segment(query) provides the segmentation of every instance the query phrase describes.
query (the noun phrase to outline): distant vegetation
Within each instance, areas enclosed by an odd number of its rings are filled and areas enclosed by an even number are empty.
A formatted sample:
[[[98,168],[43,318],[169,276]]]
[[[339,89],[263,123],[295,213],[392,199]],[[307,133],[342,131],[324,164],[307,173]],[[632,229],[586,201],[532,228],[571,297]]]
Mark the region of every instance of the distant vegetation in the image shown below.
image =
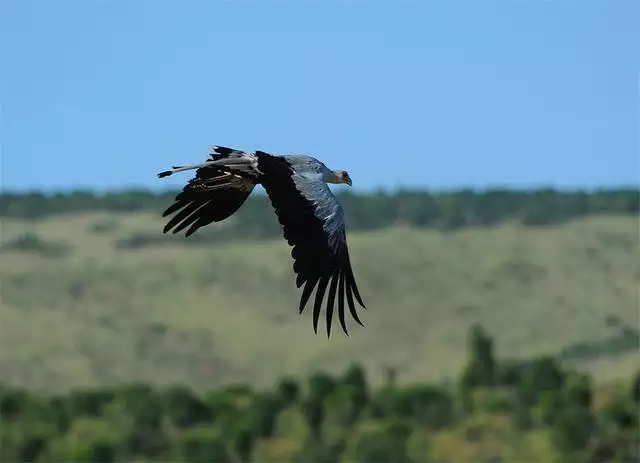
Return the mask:
[[[359,195],[340,193],[351,230],[379,230],[349,235],[354,263],[369,308],[350,338],[313,336],[309,314],[297,315],[298,292],[291,277],[290,250],[282,240],[231,243],[227,240],[277,237],[282,231],[265,198],[256,194],[232,220],[186,239],[161,235],[161,214],[176,193],[123,192],[100,196],[92,193],[0,195],[3,237],[0,251],[0,461],[189,461],[510,462],[568,462],[639,461],[638,416],[640,373],[637,369],[638,206],[638,190],[575,192],[540,190],[442,193],[404,192]],[[463,337],[471,323],[466,357]],[[495,356],[496,345],[510,357]],[[179,246],[220,242],[220,246]]]
[[[422,190],[404,190],[366,194],[354,194],[349,191],[341,191],[336,194],[349,213],[349,227],[355,229],[375,229],[398,224],[449,229],[472,226],[490,226],[509,220],[516,220],[525,224],[544,225],[592,214],[637,214],[640,207],[640,191],[636,189],[615,189],[591,191],[564,191],[549,189],[524,191],[495,189],[485,191],[463,190],[453,192],[433,193]],[[20,194],[5,193],[0,196],[0,217],[29,218],[39,218],[56,214],[66,214],[93,211],[114,211],[119,212],[148,211],[161,212],[173,201],[176,191],[157,193],[141,190],[132,190],[102,195],[87,191],[47,194],[37,192]],[[235,236],[239,232],[251,237],[268,236],[280,233],[277,222],[273,217],[265,196],[256,194],[248,200],[238,215],[239,219],[229,232]]]
[[[489,190],[485,191],[463,190],[453,192],[433,193],[422,190],[402,190],[391,193],[354,194],[348,190],[336,193],[348,214],[348,226],[350,230],[374,230],[396,225],[447,230],[469,227],[485,227],[513,221],[527,225],[549,225],[588,215],[601,214],[636,215],[640,207],[640,191],[632,189],[585,191],[562,191],[549,189],[527,191],[505,190]],[[48,194],[38,193],[13,194],[7,193],[0,195],[0,217],[28,219],[37,219],[55,215],[91,212],[135,212],[148,211],[159,215],[172,203],[177,191],[158,193],[141,190],[132,190],[101,195],[87,191]],[[198,244],[275,237],[281,235],[281,228],[265,195],[254,194],[234,217],[222,226],[216,225],[207,227],[187,240],[185,244]],[[123,249],[140,248],[169,242],[171,238],[156,232],[141,231],[118,239],[115,246]],[[113,223],[94,224],[94,233],[110,232]]]
[[[33,233],[25,233],[0,245],[0,253],[10,251],[18,251],[36,254],[45,257],[61,257],[68,253],[69,247],[63,244],[51,242],[44,239]]]
[[[397,385],[393,370],[389,370],[385,385],[373,390],[361,365],[354,364],[338,377],[316,371],[304,384],[284,377],[271,390],[256,390],[248,385],[237,385],[199,394],[179,385],[157,389],[140,382],[108,388],[74,390],[62,395],[40,395],[17,388],[0,387],[0,410],[3,422],[0,431],[0,461],[78,462],[151,461],[211,462],[286,461],[398,462],[459,461],[495,462],[499,461],[638,462],[638,409],[640,397],[640,374],[605,392],[595,389],[589,376],[562,368],[552,357],[539,357],[527,362],[514,363],[495,359],[492,338],[478,324],[470,327],[467,363],[454,385],[419,384]]]

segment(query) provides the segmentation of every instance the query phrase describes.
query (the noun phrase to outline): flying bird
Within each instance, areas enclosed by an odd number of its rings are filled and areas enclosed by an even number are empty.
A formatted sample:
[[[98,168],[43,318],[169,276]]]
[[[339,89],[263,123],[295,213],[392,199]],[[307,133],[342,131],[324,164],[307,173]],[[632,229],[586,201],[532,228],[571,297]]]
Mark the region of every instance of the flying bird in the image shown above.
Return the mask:
[[[203,226],[225,220],[240,208],[257,184],[263,185],[283,229],[283,236],[292,247],[293,267],[297,288],[303,287],[298,312],[302,313],[315,288],[313,309],[313,327],[316,334],[322,306],[326,295],[326,335],[330,337],[334,308],[336,301],[338,318],[343,331],[348,336],[345,318],[345,300],[352,318],[360,325],[364,326],[358,317],[354,300],[366,309],[358,290],[351,265],[347,243],[343,210],[328,187],[328,183],[353,185],[346,170],[332,170],[319,160],[307,155],[273,155],[259,150],[249,153],[227,147],[213,146],[208,160],[197,165],[176,166],[157,175],[160,179],[178,172],[196,170],[195,175],[176,196],[173,204],[163,212],[163,217],[175,214],[166,224],[163,231],[177,233],[188,227],[185,236],[190,236]]]

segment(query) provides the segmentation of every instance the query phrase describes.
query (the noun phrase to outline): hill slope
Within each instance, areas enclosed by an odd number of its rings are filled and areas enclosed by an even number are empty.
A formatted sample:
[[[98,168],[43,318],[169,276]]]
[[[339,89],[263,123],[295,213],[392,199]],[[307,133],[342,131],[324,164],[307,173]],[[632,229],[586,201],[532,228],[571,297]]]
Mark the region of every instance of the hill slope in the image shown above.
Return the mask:
[[[496,340],[499,355],[520,358],[542,353],[556,354],[603,379],[628,374],[637,364],[637,332],[637,286],[640,275],[637,218],[608,216],[585,218],[554,227],[531,228],[510,224],[490,229],[468,229],[446,232],[397,228],[349,234],[354,270],[369,310],[361,314],[365,329],[352,322],[350,339],[335,330],[331,339],[313,334],[310,313],[299,316],[288,245],[281,239],[205,246],[184,246],[184,238],[178,236],[156,245],[144,243],[126,249],[118,245],[128,238],[161,231],[162,219],[145,212],[122,214],[104,212],[55,216],[37,221],[5,220],[0,258],[0,377],[2,381],[35,389],[61,390],[74,386],[140,380],[161,384],[182,382],[198,389],[241,380],[266,385],[282,375],[304,375],[315,368],[341,372],[353,359],[362,362],[377,381],[387,366],[397,368],[402,380],[439,380],[458,373],[464,360],[466,331],[471,323],[480,322]]]

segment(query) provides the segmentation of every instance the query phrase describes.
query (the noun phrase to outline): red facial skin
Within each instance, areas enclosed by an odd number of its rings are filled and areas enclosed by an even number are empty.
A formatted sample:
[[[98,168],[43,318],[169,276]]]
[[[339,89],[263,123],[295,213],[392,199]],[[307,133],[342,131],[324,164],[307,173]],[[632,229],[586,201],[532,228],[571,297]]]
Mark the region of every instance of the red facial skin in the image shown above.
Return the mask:
[[[347,171],[341,170],[338,174],[339,178],[345,183],[350,183],[351,180],[349,175]]]

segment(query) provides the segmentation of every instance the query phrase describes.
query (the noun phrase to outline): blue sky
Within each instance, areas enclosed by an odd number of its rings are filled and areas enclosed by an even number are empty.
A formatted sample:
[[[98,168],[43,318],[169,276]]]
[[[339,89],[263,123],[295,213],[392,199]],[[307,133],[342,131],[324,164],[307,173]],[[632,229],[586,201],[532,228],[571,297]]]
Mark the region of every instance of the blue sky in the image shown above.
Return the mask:
[[[640,140],[638,67],[640,60],[640,3],[636,0],[303,1],[129,0],[1,0],[0,5],[2,187],[6,189],[57,189],[179,186],[189,174],[160,181],[154,175],[168,166],[203,160],[212,144],[277,153],[313,154],[333,168],[347,169],[358,188],[535,186],[584,187],[638,184]]]

